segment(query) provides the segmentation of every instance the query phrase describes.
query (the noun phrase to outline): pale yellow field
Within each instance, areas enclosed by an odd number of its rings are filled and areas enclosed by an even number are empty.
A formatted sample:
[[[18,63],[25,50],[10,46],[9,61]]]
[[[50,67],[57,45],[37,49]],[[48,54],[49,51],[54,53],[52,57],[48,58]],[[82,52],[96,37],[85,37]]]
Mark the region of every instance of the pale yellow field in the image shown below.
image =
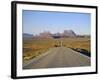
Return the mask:
[[[88,38],[63,38],[59,39],[33,39],[25,41],[23,41],[23,62],[25,62],[34,58],[41,54],[45,53],[47,51],[51,48],[56,47],[60,47],[61,45],[61,40],[62,42],[62,46],[67,47],[73,48],[77,48],[84,49],[90,52],[90,39]]]

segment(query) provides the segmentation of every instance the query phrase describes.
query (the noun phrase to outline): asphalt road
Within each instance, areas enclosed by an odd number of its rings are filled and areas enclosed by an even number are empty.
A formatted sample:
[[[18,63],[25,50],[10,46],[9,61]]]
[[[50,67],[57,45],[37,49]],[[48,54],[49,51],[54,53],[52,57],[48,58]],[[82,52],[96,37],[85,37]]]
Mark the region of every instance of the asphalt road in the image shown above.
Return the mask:
[[[35,58],[28,63],[23,65],[23,69],[29,69],[44,68],[50,68],[65,67],[73,67],[86,66],[90,66],[90,57],[89,57],[78,52],[71,50],[73,49],[62,47],[58,47],[54,48],[50,49],[50,50],[42,55],[41,55],[36,58]]]

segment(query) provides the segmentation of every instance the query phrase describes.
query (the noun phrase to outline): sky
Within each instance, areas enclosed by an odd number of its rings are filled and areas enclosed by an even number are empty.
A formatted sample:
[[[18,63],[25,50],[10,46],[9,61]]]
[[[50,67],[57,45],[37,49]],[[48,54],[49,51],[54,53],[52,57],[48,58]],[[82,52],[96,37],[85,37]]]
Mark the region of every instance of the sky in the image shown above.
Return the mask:
[[[23,33],[34,34],[32,35],[37,35],[42,32],[47,31],[52,32],[50,33],[55,33],[59,32],[61,33],[65,30],[73,30],[76,34],[83,35],[89,35],[91,31],[90,32],[91,24],[91,17],[90,13],[77,13],[73,12],[75,13],[71,12],[59,12],[45,11],[41,11],[27,10],[23,10],[22,15],[22,19]]]

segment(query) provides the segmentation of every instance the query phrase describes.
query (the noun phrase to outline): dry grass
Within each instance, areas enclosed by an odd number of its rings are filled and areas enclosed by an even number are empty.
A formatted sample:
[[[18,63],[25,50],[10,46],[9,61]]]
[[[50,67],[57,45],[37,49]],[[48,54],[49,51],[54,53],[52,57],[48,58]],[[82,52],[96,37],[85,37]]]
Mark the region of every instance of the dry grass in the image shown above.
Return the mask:
[[[63,39],[63,43],[65,46],[65,47],[78,48],[84,49],[90,52],[90,42],[89,38],[78,38],[74,39],[73,37],[73,39],[69,38],[67,39]]]
[[[31,40],[23,41],[23,62],[25,62],[29,60],[34,58],[35,57],[36,57],[41,54],[47,51],[48,51],[48,49],[55,47],[55,45],[61,46],[60,45],[60,41],[62,41],[63,46],[66,47],[75,48],[79,48],[84,49],[90,52],[90,39],[88,38],[64,38],[60,39],[35,39]]]

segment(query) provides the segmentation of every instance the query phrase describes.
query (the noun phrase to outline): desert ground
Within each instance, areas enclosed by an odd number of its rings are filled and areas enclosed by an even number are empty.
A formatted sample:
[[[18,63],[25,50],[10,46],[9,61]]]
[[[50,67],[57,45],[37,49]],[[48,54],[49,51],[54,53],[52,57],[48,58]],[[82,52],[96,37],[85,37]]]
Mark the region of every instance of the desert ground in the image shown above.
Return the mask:
[[[51,39],[33,39],[23,40],[23,68],[26,69],[41,68],[45,68],[60,67],[66,67],[70,66],[68,67],[84,66],[89,66],[90,64],[90,56],[85,55],[80,53],[80,52],[82,49],[86,51],[88,53],[84,53],[89,55],[91,54],[90,45],[91,47],[90,43],[90,41],[91,43],[90,38],[86,37],[87,38],[83,37],[85,38],[67,38]],[[75,61],[77,60],[78,62],[76,63]],[[64,60],[61,59],[64,58]],[[44,62],[44,66],[43,64]],[[62,57],[63,56],[65,57]],[[71,62],[68,62],[69,61]]]

